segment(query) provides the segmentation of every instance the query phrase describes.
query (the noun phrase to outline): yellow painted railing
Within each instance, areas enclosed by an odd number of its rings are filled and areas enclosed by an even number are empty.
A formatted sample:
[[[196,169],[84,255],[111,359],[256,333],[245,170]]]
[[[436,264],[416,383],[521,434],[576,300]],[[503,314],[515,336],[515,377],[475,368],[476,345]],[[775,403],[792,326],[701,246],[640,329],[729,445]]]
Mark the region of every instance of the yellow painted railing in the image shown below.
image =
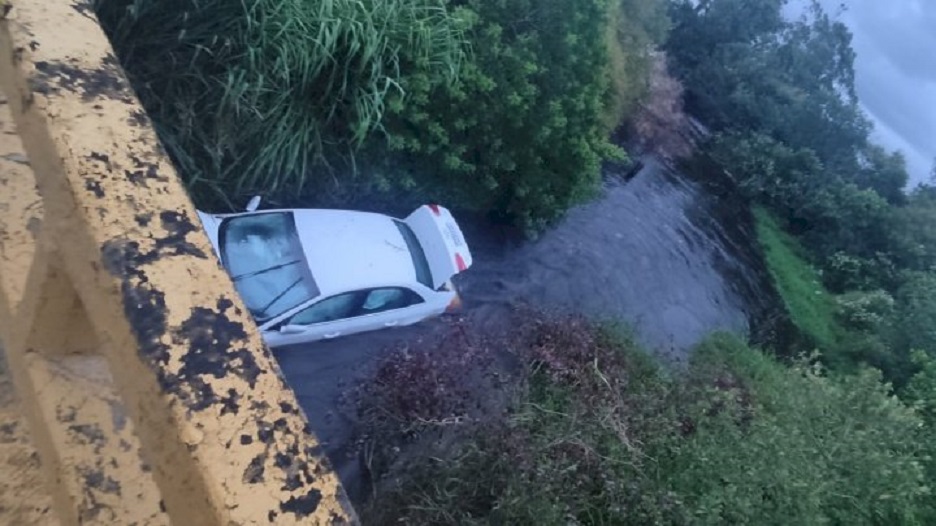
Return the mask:
[[[288,386],[212,251],[192,206],[94,16],[88,0],[13,0],[9,11],[0,6],[0,196],[0,335],[7,364],[0,363],[0,523],[233,525],[237,524],[354,524],[354,514]]]

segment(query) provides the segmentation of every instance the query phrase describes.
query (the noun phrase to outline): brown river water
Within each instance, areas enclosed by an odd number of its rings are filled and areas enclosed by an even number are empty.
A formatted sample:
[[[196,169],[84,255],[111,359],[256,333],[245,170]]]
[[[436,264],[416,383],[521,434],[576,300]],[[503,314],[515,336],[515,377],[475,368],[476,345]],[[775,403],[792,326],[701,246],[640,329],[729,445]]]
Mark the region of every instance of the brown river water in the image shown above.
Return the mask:
[[[627,180],[623,168],[606,167],[602,196],[569,212],[566,218],[535,241],[520,241],[480,222],[462,221],[475,262],[458,283],[466,308],[462,315],[474,318],[475,326],[495,328],[511,305],[524,304],[548,310],[581,314],[603,320],[620,320],[631,326],[639,343],[668,361],[681,362],[696,343],[715,330],[742,333],[757,341],[777,305],[754,238],[750,215],[739,199],[713,185],[703,185],[652,156],[644,156],[642,168]],[[344,395],[372,372],[391,346],[431,337],[453,320],[441,319],[410,327],[279,349],[275,352],[283,371],[351,495],[361,492],[361,462],[351,446],[355,428],[355,408]]]

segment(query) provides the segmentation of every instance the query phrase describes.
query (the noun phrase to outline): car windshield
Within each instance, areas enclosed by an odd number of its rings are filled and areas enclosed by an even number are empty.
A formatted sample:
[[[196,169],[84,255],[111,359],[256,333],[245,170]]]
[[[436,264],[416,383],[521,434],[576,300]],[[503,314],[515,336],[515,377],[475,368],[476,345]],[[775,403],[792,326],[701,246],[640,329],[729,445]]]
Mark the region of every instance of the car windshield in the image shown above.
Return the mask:
[[[223,264],[232,277],[237,290],[253,316],[260,322],[266,321],[308,300],[318,296],[320,292],[311,274],[298,237],[292,212],[273,212],[238,216],[226,219],[220,227],[219,238]]]

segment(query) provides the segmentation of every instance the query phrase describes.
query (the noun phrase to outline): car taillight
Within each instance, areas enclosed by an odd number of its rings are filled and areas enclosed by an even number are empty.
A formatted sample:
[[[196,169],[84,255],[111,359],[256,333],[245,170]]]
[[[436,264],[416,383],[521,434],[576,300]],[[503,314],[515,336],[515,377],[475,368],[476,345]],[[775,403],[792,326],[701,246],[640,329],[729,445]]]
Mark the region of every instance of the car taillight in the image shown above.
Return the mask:
[[[435,204],[434,204],[427,205],[433,213],[435,213],[433,214],[440,217],[441,213],[439,206]]]
[[[458,271],[461,272],[467,270],[468,267],[460,253],[456,253],[455,256],[455,260]]]
[[[460,296],[457,294],[455,294],[446,308],[445,313],[451,313],[456,312],[461,310],[462,306],[462,302]]]

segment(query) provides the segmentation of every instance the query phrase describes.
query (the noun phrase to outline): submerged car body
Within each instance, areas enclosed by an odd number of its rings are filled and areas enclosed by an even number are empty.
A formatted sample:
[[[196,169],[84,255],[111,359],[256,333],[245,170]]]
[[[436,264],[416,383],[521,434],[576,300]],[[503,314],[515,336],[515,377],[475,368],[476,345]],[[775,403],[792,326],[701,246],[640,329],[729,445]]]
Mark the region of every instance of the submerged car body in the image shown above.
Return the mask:
[[[216,215],[198,212],[215,251],[234,282],[235,287],[256,321],[267,344],[274,347],[325,339],[388,327],[409,325],[436,316],[457,307],[459,298],[450,278],[471,266],[471,254],[460,229],[449,211],[439,205],[424,205],[402,220],[380,214],[345,210],[304,209],[257,210],[254,200],[245,213]]]

